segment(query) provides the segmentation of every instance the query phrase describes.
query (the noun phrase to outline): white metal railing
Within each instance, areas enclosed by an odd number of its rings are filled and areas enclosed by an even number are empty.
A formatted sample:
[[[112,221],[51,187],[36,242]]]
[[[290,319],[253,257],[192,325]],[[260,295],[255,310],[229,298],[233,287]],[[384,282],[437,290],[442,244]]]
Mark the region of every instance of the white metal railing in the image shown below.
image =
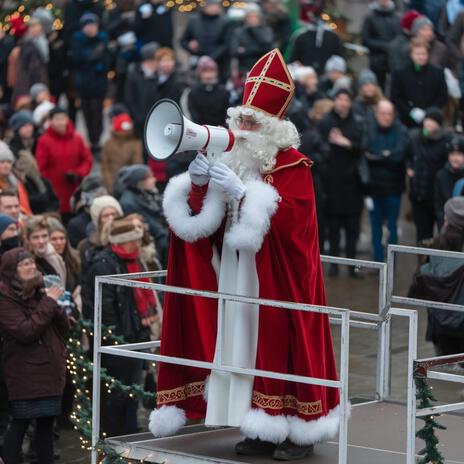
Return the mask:
[[[408,383],[412,385],[408,389],[408,464],[414,462],[414,449],[409,446],[410,439],[414,447],[415,425],[415,418],[433,414],[445,413],[464,409],[464,402],[440,405],[418,410],[416,408],[416,392],[414,380],[415,376],[427,377],[433,379],[451,382],[464,383],[464,376],[436,371],[428,371],[430,367],[449,364],[464,361],[464,353],[455,355],[439,356],[423,359],[417,359],[417,352],[413,359],[414,364],[413,373]],[[464,312],[464,305],[447,303],[416,298],[411,298],[394,295],[394,281],[395,259],[397,254],[423,255],[457,259],[461,259],[464,267],[464,253],[458,252],[417,247],[396,245],[388,246],[387,261],[387,312],[392,315],[391,304],[402,304],[419,309],[430,308],[438,310]]]
[[[97,464],[97,446],[100,434],[101,355],[106,354],[174,364],[248,375],[337,388],[340,390],[340,411],[338,463],[347,464],[347,453],[348,391],[349,347],[350,310],[341,308],[284,302],[257,298],[252,298],[215,292],[196,290],[156,283],[140,282],[131,279],[142,277],[161,277],[160,273],[150,273],[103,276],[96,277],[95,295],[94,334],[93,386],[92,397],[92,464]],[[254,369],[247,369],[223,364],[221,354],[212,362],[207,362],[150,353],[144,353],[136,350],[153,348],[159,346],[160,341],[112,346],[101,346],[102,300],[102,284],[142,288],[146,289],[214,299],[218,300],[218,316],[217,345],[221,348],[223,339],[222,323],[226,301],[231,301],[261,305],[277,308],[320,313],[335,316],[341,323],[339,380],[332,380],[294,375]]]

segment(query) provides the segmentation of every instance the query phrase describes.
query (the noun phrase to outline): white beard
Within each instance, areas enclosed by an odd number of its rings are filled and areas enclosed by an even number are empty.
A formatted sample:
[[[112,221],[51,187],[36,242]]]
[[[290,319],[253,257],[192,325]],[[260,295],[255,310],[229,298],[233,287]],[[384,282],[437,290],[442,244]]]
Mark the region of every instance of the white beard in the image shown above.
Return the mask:
[[[263,172],[271,170],[275,166],[277,154],[279,150],[277,146],[261,131],[244,131],[231,128],[235,138],[235,144],[233,148],[230,152],[225,152],[218,156],[217,161],[224,163],[234,171],[242,180],[246,180],[256,178]]]

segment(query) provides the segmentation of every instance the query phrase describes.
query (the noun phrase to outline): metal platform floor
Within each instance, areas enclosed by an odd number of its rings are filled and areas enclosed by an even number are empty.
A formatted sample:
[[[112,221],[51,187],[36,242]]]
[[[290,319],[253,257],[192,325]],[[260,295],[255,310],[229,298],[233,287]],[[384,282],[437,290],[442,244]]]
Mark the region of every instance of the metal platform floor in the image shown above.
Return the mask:
[[[176,436],[156,439],[149,433],[145,433],[111,438],[106,440],[128,458],[142,459],[146,462],[177,464],[223,463],[234,464],[244,463],[257,464],[273,464],[277,463],[269,457],[250,458],[237,456],[234,452],[234,446],[241,438],[239,430],[235,428],[208,429],[201,425],[185,426]],[[348,463],[353,464],[402,464],[406,462],[406,406],[396,403],[384,402],[359,405],[353,408],[349,424],[348,451]],[[464,415],[447,414],[440,417],[439,421],[449,429],[439,432],[440,448],[448,464],[464,464]],[[314,454],[308,458],[299,462],[303,464],[337,464],[338,450],[337,441],[316,445]],[[424,442],[416,440],[416,452],[422,448]],[[417,428],[421,427],[422,421],[417,421]]]

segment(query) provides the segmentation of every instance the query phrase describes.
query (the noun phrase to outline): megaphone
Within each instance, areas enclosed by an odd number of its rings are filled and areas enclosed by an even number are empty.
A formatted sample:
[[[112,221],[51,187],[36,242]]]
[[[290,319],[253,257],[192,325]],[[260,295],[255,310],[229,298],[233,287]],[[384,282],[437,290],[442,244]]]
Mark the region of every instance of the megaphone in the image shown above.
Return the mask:
[[[151,109],[145,123],[144,132],[144,141],[149,154],[157,160],[164,160],[176,153],[187,151],[203,151],[212,156],[231,150],[234,144],[234,137],[231,131],[222,127],[206,125],[197,125],[184,116],[181,109],[177,103],[169,99],[161,99]]]

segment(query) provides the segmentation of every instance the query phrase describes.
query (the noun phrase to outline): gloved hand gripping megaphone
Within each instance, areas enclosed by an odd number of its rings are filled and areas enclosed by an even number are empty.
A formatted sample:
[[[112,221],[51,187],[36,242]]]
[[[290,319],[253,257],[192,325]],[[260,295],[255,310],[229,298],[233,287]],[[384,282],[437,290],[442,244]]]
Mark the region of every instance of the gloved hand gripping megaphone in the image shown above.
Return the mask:
[[[234,144],[234,137],[231,131],[222,127],[206,125],[197,125],[185,117],[177,103],[169,99],[162,99],[151,108],[145,124],[144,133],[145,144],[150,155],[156,159],[163,160],[176,153],[188,151],[205,151],[208,155],[213,156],[231,150]]]

